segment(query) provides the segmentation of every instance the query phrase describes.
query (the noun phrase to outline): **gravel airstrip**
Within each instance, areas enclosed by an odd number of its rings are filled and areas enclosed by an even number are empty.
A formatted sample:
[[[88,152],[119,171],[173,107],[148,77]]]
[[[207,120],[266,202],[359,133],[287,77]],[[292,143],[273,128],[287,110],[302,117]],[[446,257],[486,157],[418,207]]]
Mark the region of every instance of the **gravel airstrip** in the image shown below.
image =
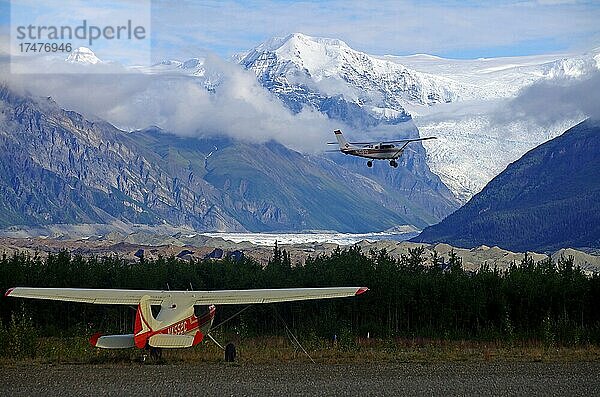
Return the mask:
[[[410,363],[318,364],[301,363],[260,365],[256,364],[172,364],[154,365],[132,364],[73,365],[63,364],[52,365],[32,364],[5,365],[0,368],[0,395],[10,396],[54,395],[58,396],[81,395],[100,395],[115,396],[124,395],[279,396],[314,395],[349,396],[374,395],[550,395],[589,396],[600,395],[600,362],[551,363],[535,362],[450,362],[422,364]]]

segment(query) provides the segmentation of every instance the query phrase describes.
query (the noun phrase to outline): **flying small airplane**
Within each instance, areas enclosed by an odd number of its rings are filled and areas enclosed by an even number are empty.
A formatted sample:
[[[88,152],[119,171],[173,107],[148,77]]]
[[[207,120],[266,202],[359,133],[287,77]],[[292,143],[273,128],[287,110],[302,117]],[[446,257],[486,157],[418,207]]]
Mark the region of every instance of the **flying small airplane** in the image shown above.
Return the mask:
[[[212,339],[209,333],[215,314],[215,305],[231,305],[269,303],[345,297],[359,295],[367,291],[366,287],[293,288],[285,289],[257,289],[235,290],[193,291],[127,290],[119,289],[40,288],[17,287],[6,290],[5,297],[13,297],[114,305],[137,305],[133,334],[107,335],[94,334],[90,339],[90,343],[95,347],[107,349],[122,349],[136,347],[142,349],[149,349],[153,358],[160,358],[162,348],[184,348],[198,345],[206,334]],[[196,306],[208,306],[208,310],[197,316]],[[152,305],[161,307],[155,318],[152,311]],[[235,346],[233,350],[235,356]]]
[[[371,159],[385,160],[389,159],[390,166],[395,168],[399,165],[396,160],[401,157],[408,144],[412,142],[422,141],[432,139],[438,139],[435,137],[429,137],[412,139],[398,140],[379,142],[347,142],[343,135],[341,130],[335,130],[334,133],[338,142],[327,142],[327,144],[339,144],[339,150],[332,150],[328,152],[340,152],[351,155]],[[367,160],[367,166],[370,167],[374,166],[372,160]],[[403,145],[394,145],[399,143],[403,143]]]

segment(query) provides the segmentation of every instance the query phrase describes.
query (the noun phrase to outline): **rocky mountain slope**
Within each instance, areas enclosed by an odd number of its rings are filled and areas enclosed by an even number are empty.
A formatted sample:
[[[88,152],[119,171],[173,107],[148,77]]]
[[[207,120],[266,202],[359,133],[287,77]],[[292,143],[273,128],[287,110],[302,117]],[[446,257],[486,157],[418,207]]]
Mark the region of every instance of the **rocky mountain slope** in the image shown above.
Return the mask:
[[[211,199],[216,196],[214,189],[201,180],[194,186],[179,187],[175,179],[158,166],[159,155],[141,156],[132,137],[104,122],[90,122],[77,113],[61,110],[50,98],[37,101],[17,95],[4,87],[0,91],[3,118],[0,136],[3,141],[1,161],[3,169],[2,188],[6,199],[2,202],[11,218],[0,216],[0,223],[4,226],[19,224],[84,223],[108,223],[121,219],[133,223],[158,223],[191,224],[211,228],[244,228],[218,207],[212,207],[198,198],[202,196]],[[186,212],[179,210],[184,206],[190,209]]]
[[[425,229],[413,242],[442,242],[461,247],[474,247],[480,245],[495,245],[512,250],[525,250],[548,251],[566,247],[600,248],[600,242],[600,141],[600,122],[586,120],[557,137],[530,151],[517,161],[511,164],[465,205],[438,224]]]
[[[389,189],[378,181],[350,171],[329,160],[292,151],[277,143],[253,144],[226,139],[203,139],[181,138],[155,128],[127,133],[103,121],[92,122],[75,112],[62,110],[50,99],[34,99],[18,95],[3,86],[0,90],[1,123],[0,189],[4,196],[0,225],[44,225],[58,223],[115,223],[119,222],[190,227],[198,230],[255,231],[326,229],[355,232],[384,230],[397,225],[409,224],[421,228],[438,220],[453,209],[453,203],[438,195],[442,210],[435,206],[435,197],[426,205],[410,199],[410,195],[436,195],[428,188],[421,193],[416,189],[398,197],[398,190]]]

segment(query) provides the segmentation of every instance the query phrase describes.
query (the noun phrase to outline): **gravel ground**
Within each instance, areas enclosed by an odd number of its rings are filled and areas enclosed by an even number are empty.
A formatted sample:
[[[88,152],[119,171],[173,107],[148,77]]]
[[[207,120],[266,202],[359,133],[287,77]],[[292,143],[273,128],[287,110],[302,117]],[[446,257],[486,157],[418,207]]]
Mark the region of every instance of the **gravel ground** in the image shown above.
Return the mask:
[[[463,363],[405,364],[370,363],[349,365],[297,364],[255,365],[197,364],[153,365],[131,364],[89,365],[17,365],[0,367],[0,396],[61,395],[220,395],[250,396],[339,395],[567,395],[600,396],[600,362],[554,363]]]

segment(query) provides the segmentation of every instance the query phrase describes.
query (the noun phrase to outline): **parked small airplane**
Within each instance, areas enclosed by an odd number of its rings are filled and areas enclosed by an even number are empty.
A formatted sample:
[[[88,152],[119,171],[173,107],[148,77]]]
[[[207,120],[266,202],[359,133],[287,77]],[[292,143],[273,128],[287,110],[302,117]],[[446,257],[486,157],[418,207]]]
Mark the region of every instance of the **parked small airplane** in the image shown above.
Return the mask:
[[[335,130],[334,133],[338,142],[327,142],[327,144],[339,144],[339,152],[365,158],[372,159],[390,160],[390,165],[395,168],[398,166],[397,160],[403,153],[408,144],[412,142],[422,141],[432,139],[438,139],[435,137],[429,137],[412,139],[398,140],[379,142],[347,142],[340,130]],[[372,160],[367,160],[367,166],[371,168],[373,164]],[[403,143],[403,145],[394,145],[398,143]],[[332,152],[338,152],[338,150],[332,150]]]
[[[6,290],[5,297],[13,297],[65,301],[99,304],[128,305],[137,305],[133,334],[115,335],[106,335],[94,334],[89,341],[95,347],[109,349],[119,349],[135,347],[142,349],[149,349],[153,358],[160,357],[160,348],[183,348],[197,345],[208,335],[214,319],[216,304],[250,304],[335,298],[359,295],[367,291],[367,287],[344,287],[232,290],[197,291],[169,291],[145,290],[55,288],[37,288],[17,287]],[[195,306],[209,306],[204,314],[196,316]],[[161,307],[155,318],[152,311],[152,305]],[[235,356],[235,348],[231,345],[233,351]]]

